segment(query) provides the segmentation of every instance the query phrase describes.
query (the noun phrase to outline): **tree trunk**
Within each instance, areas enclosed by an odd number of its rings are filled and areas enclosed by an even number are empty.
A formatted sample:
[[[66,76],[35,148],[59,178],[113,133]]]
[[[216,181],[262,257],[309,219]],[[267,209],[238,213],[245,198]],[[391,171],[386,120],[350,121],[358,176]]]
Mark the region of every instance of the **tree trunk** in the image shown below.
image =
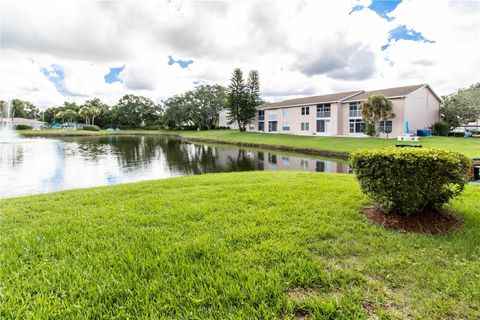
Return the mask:
[[[242,132],[243,131],[242,128],[242,124],[240,120],[237,120],[238,126],[240,131]]]

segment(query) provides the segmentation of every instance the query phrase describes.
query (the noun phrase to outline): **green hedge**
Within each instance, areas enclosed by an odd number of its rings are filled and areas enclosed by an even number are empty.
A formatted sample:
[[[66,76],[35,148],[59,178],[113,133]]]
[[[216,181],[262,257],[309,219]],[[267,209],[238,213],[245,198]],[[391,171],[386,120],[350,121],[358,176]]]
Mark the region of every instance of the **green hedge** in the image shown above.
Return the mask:
[[[433,124],[433,133],[434,135],[443,136],[448,136],[450,129],[448,123],[447,123],[443,121],[438,121]]]
[[[391,148],[364,150],[353,153],[350,157],[350,163],[363,191],[368,195],[386,212],[409,215],[419,213],[427,209],[437,210],[454,197],[459,195],[463,190],[470,177],[471,161],[461,153],[439,149],[419,148]]]
[[[32,130],[33,128],[32,126],[23,124],[19,124],[15,126],[16,130]]]
[[[94,131],[99,131],[100,129],[101,128],[95,125],[84,125],[83,128],[83,130]]]

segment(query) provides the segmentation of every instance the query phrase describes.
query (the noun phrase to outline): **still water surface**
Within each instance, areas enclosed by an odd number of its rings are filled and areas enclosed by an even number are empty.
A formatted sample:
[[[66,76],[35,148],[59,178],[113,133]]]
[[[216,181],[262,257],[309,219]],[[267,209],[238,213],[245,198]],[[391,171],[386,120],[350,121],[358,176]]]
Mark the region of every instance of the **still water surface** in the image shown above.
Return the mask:
[[[342,160],[314,158],[295,154],[288,154],[275,151],[243,148],[232,146],[199,144],[186,142],[179,139],[163,136],[104,136],[102,137],[67,137],[59,139],[34,138],[24,139],[17,143],[0,143],[0,198],[37,194],[61,190],[116,184],[137,181],[206,173],[263,170],[296,170],[326,172],[349,173],[348,164]]]

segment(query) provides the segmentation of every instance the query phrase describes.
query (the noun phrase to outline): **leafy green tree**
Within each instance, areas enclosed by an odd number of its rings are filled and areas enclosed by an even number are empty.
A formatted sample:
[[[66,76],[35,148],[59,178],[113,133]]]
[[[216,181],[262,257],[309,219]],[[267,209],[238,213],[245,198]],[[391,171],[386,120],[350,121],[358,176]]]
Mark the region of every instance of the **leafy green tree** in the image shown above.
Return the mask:
[[[92,118],[93,114],[93,110],[90,108],[86,106],[82,106],[84,107],[81,107],[78,113],[78,115],[84,119],[85,120],[85,124],[88,125],[90,124],[90,119]]]
[[[189,91],[187,93],[176,95],[166,100],[164,104],[165,111],[162,117],[162,123],[164,127],[172,129],[182,129],[188,127],[193,127],[194,123],[192,119],[192,95]]]
[[[179,129],[187,127],[194,127],[201,130],[206,129],[211,129],[218,125],[218,113],[225,107],[226,101],[226,89],[219,85],[201,85],[192,90],[186,92],[182,94],[171,97],[165,101],[165,111],[162,120],[163,125],[168,128]]]
[[[99,99],[98,98],[94,98],[86,101],[83,106],[86,107],[90,108],[92,112],[91,117],[91,124],[95,124],[95,118],[98,117],[106,117],[109,110],[110,109],[108,105],[104,103]],[[106,119],[100,119],[103,120],[99,122],[105,122]],[[103,126],[106,123],[102,123]]]
[[[380,133],[380,121],[384,121],[395,117],[395,115],[392,110],[393,110],[393,103],[383,95],[371,95],[366,101],[362,103],[362,117],[364,122],[366,126],[373,126],[375,130],[369,130],[368,133],[373,134],[378,137]]]
[[[51,107],[46,109],[45,109],[42,114],[42,121],[44,121],[48,123],[54,123],[57,117],[56,116],[57,112],[58,112],[61,110],[57,107]]]
[[[70,125],[77,120],[77,116],[78,116],[77,112],[73,109],[72,109],[69,108],[64,111],[64,115],[65,119],[68,119],[69,126]]]
[[[233,72],[230,84],[227,91],[227,108],[229,111],[228,119],[230,124],[233,123],[237,123],[240,131],[246,131],[246,126],[254,119],[257,106],[261,103],[259,77],[258,71],[253,70],[249,73],[249,77],[246,84],[243,78],[243,72],[237,67]]]
[[[160,106],[149,99],[145,97],[129,94],[123,96],[116,105],[112,108],[113,118],[116,124],[134,128],[149,126],[153,125],[160,118],[162,110]]]
[[[65,122],[66,116],[65,111],[61,110],[56,113],[55,112],[55,116],[54,119],[57,120],[61,120],[62,124]]]
[[[25,109],[25,117],[31,119],[36,119],[38,118],[40,114],[40,110],[34,105],[30,102],[28,101],[24,101]]]
[[[218,125],[218,116],[220,111],[225,108],[226,102],[226,89],[219,85],[202,85],[194,89],[189,95],[190,100],[191,98],[190,107],[190,112],[192,116],[192,120],[197,128],[202,129],[211,129]]]
[[[12,113],[13,117],[20,118],[26,118],[25,105],[24,101],[23,101],[19,99],[14,99],[11,101],[12,105]]]
[[[458,127],[480,119],[480,83],[473,85],[466,89],[460,89],[456,92],[446,96],[442,97],[444,101],[441,111],[442,120],[446,122],[449,126],[449,129],[452,130]]]

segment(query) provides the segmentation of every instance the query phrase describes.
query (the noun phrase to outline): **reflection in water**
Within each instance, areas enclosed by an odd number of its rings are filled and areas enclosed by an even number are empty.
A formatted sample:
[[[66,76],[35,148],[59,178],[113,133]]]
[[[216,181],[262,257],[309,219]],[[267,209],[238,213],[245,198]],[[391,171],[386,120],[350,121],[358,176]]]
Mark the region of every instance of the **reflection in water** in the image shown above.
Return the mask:
[[[60,140],[55,139],[25,139],[20,143],[0,144],[0,197],[4,198],[13,196],[35,194],[67,189],[116,184],[135,181],[205,173],[260,170],[302,170],[307,171],[349,173],[348,165],[341,161],[307,158],[291,155],[279,154],[275,152],[240,148],[229,146],[219,146],[188,143],[175,138],[156,136],[104,136],[102,137],[67,137]]]

